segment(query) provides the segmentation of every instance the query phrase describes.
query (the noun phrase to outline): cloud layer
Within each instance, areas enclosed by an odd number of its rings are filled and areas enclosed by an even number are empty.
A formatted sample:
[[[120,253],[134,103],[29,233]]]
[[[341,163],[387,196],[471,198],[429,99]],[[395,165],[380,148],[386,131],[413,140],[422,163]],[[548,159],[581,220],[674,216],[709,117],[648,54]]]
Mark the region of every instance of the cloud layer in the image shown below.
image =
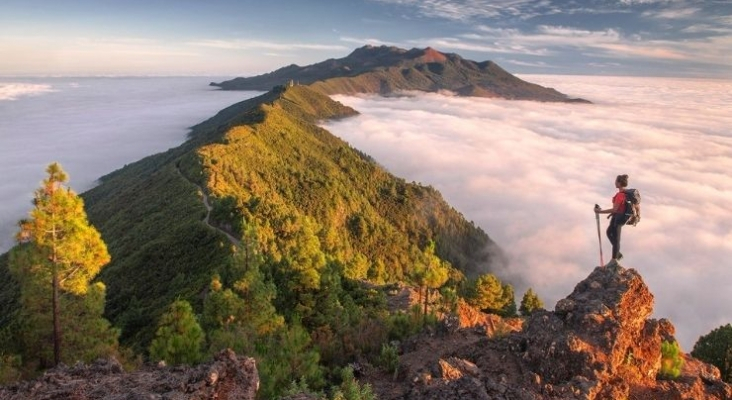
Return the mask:
[[[0,101],[15,100],[24,96],[32,96],[52,92],[53,90],[50,85],[44,84],[5,82],[0,82]]]
[[[360,111],[362,116],[328,124],[328,129],[369,154],[397,175],[437,187],[448,201],[483,228],[511,255],[510,272],[502,272],[502,278],[534,287],[551,308],[599,263],[597,228],[592,207],[596,203],[609,208],[616,174],[630,174],[630,186],[639,188],[643,196],[642,221],[637,227],[626,227],[623,232],[624,266],[638,269],[656,297],[656,316],[672,318],[683,347],[689,351],[698,336],[732,320],[732,218],[732,180],[727,173],[732,169],[732,117],[727,106],[732,102],[732,81],[633,78],[533,76],[527,79],[594,102],[591,106],[460,98],[435,95],[396,98],[348,97],[337,98]],[[606,261],[610,250],[605,234],[607,220],[600,220]],[[526,287],[519,287],[517,293],[522,294]]]
[[[212,90],[207,85],[211,78],[71,78],[63,79],[39,78],[20,80],[0,80],[0,176],[4,177],[0,192],[0,254],[12,246],[17,221],[27,216],[33,192],[44,177],[45,166],[54,161],[59,161],[70,176],[70,185],[77,193],[89,189],[99,177],[148,155],[176,146],[185,140],[189,127],[212,116],[219,110],[235,102],[251,96],[252,92],[225,92]]]

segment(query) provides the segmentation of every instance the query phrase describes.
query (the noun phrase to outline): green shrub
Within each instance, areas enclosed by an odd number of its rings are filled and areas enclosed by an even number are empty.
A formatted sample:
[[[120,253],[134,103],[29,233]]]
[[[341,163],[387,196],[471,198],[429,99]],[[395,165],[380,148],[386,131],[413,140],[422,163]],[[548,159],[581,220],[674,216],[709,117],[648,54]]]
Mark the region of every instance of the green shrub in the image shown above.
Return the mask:
[[[397,345],[392,343],[386,344],[385,342],[382,346],[378,361],[379,366],[385,370],[385,371],[396,375],[399,365],[399,360],[398,349]]]
[[[204,333],[197,321],[190,304],[183,300],[177,300],[170,306],[168,311],[160,319],[155,337],[150,346],[150,357],[154,360],[163,360],[167,363],[174,365],[183,364],[194,364],[202,359],[201,347],[205,338]]]
[[[349,367],[343,369],[341,374],[342,382],[339,386],[333,388],[332,400],[376,400],[377,398],[369,384],[360,385],[353,375],[353,370]]]
[[[684,363],[678,343],[675,341],[673,342],[663,341],[661,345],[661,351],[662,355],[661,362],[661,366],[658,373],[658,377],[661,379],[675,379],[679,377]]]
[[[706,335],[700,337],[694,346],[691,355],[696,358],[719,368],[722,380],[729,383],[732,383],[732,324],[726,324],[715,329]]]
[[[21,365],[22,365],[20,356],[16,355],[0,354],[0,385],[3,385],[17,381],[21,378]]]

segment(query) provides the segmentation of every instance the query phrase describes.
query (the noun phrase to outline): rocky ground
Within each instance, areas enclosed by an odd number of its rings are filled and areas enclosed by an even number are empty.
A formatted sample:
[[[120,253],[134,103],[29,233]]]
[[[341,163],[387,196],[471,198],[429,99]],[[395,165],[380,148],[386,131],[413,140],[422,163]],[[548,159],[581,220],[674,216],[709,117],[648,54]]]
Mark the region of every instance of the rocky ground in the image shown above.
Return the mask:
[[[732,386],[721,381],[719,372],[716,368],[687,356],[681,377],[673,381],[656,379],[660,366],[662,340],[674,341],[674,328],[670,321],[649,319],[653,309],[654,298],[635,269],[613,268],[597,268],[566,298],[559,301],[554,312],[544,311],[536,312],[516,329],[500,329],[492,333],[482,327],[492,325],[487,322],[441,334],[425,335],[403,344],[399,372],[395,378],[375,370],[365,372],[362,380],[371,383],[380,399],[611,399],[732,399]]]
[[[718,369],[687,356],[681,376],[674,381],[657,379],[661,357],[661,342],[674,340],[674,328],[670,321],[651,319],[654,298],[638,273],[634,269],[598,267],[565,298],[558,302],[554,311],[538,311],[525,320],[501,318],[481,313],[461,303],[457,315],[445,317],[442,329],[424,333],[400,344],[399,368],[396,374],[388,374],[367,365],[360,366],[358,379],[362,382],[371,384],[379,399],[486,399],[502,400],[573,399],[629,399],[634,400],[657,399],[732,399],[732,386],[721,381]],[[37,380],[0,388],[0,399],[111,399],[254,399],[259,382],[254,360],[225,350],[210,363],[191,368],[147,367],[133,373],[125,373],[116,361],[101,361],[90,366],[60,367],[47,372]],[[421,301],[419,294],[410,288],[395,288],[393,295],[396,308],[409,308],[410,304]],[[291,396],[288,400],[312,398],[304,396]]]
[[[89,400],[94,399],[117,400],[202,400],[207,399],[254,400],[259,384],[259,378],[254,359],[247,357],[239,357],[230,351],[222,351],[212,362],[193,367],[147,367],[132,373],[125,373],[119,363],[114,360],[101,360],[91,365],[60,366],[48,371],[42,376],[34,380],[0,388],[0,400]]]

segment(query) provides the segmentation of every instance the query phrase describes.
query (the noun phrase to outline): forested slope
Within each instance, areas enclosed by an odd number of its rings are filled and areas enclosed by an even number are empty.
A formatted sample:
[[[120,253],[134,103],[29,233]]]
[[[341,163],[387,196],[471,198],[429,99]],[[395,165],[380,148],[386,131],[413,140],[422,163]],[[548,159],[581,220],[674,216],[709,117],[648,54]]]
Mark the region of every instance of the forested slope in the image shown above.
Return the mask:
[[[316,125],[321,119],[353,116],[356,112],[305,86],[283,87],[230,107],[193,129],[190,141],[176,149],[141,160],[103,178],[100,185],[84,194],[90,220],[102,233],[114,260],[100,276],[108,286],[107,316],[123,330],[122,341],[144,347],[151,338],[154,321],[174,298],[186,298],[199,305],[213,274],[224,274],[233,248],[225,236],[201,222],[206,214],[195,182],[205,187],[214,203],[212,222],[239,236],[248,233],[247,243],[257,248],[276,283],[288,283],[278,288],[278,307],[305,307],[300,298],[288,298],[300,289],[317,291],[326,264],[337,265],[348,278],[366,278],[376,282],[410,281],[410,270],[423,260],[423,252],[429,241],[435,241],[438,255],[470,275],[490,269],[491,256],[486,249],[495,247],[486,234],[445,203],[436,190],[394,177],[361,152]],[[285,315],[294,311],[282,309]]]
[[[486,234],[446,203],[436,190],[392,176],[369,157],[317,125],[322,120],[355,116],[358,112],[305,85],[279,86],[264,94],[229,107],[193,128],[189,139],[181,146],[140,160],[102,178],[99,185],[82,195],[89,220],[101,234],[112,260],[96,278],[106,286],[105,316],[120,333],[119,342],[127,355],[161,360],[165,348],[151,346],[158,338],[160,321],[191,321],[205,338],[188,348],[190,361],[207,359],[224,347],[255,357],[262,377],[261,398],[271,398],[282,392],[292,380],[317,390],[339,380],[340,368],[361,358],[389,369],[389,340],[406,338],[428,322],[427,300],[410,315],[390,312],[385,295],[392,282],[419,286],[421,294],[444,289],[445,300],[429,307],[447,312],[467,286],[466,277],[489,271],[501,252]],[[5,256],[0,256],[0,275],[6,278],[0,294],[0,345],[14,353],[13,335],[22,335],[22,320],[15,317],[20,295]],[[513,304],[513,290],[500,297]],[[194,313],[190,315],[170,315],[175,312]],[[212,205],[209,213],[204,200]]]

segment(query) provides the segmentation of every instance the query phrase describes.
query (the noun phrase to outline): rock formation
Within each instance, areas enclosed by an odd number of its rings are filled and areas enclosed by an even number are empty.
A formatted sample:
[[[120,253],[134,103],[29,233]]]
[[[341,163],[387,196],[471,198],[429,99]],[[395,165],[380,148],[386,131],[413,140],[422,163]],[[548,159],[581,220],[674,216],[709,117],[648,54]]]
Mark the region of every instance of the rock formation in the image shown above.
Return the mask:
[[[259,384],[259,378],[254,359],[247,357],[237,357],[231,350],[220,352],[211,362],[193,367],[147,367],[133,373],[125,373],[117,360],[100,360],[89,366],[80,364],[72,367],[60,365],[34,380],[0,388],[0,400],[25,400],[63,399],[86,400],[94,399],[117,400],[159,399],[172,400],[202,400],[207,399],[254,400]]]
[[[408,346],[415,350],[402,355],[400,376],[397,382],[387,382],[374,375],[367,377],[382,399],[643,399],[732,399],[732,386],[721,381],[717,368],[684,355],[685,364],[680,377],[675,380],[657,380],[661,358],[661,342],[666,341],[675,342],[673,325],[666,319],[649,319],[653,309],[654,298],[638,273],[634,269],[598,267],[584,280],[579,283],[571,294],[557,303],[554,311],[538,311],[527,318],[521,331],[499,337],[475,339],[475,330],[455,332],[439,338],[422,337],[423,345],[431,350],[421,353],[418,346]]]

